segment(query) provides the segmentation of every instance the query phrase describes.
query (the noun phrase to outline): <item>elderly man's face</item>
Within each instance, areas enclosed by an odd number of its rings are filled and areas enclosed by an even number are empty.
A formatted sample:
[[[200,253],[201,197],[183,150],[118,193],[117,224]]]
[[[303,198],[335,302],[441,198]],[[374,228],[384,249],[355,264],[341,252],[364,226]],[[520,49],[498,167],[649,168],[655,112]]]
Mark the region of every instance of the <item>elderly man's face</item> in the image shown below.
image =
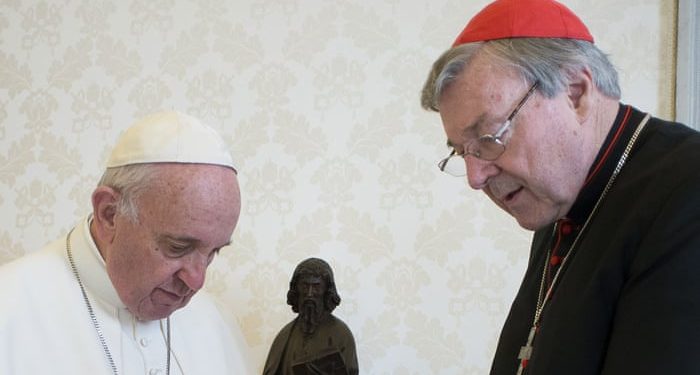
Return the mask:
[[[507,144],[504,153],[494,161],[484,161],[472,156],[466,156],[468,182],[472,188],[482,190],[500,207],[514,217],[526,229],[536,230],[564,216],[572,205],[584,181],[588,168],[587,162],[579,157],[590,143],[586,139],[567,92],[563,92],[550,100],[536,92],[513,120],[513,124],[503,137]],[[528,84],[514,73],[489,62],[487,57],[478,55],[453,84],[444,93],[440,101],[440,112],[447,138],[462,153],[465,144],[481,135],[495,132],[529,88]]]
[[[116,214],[114,238],[105,256],[107,271],[121,299],[129,310],[141,320],[161,319],[187,304],[191,298],[204,284],[206,269],[220,249],[228,244],[238,219],[240,208],[239,190],[235,174],[231,169],[219,166],[196,164],[158,164],[159,174],[155,186],[146,189],[136,201],[139,211],[139,223],[134,223],[122,215]]]

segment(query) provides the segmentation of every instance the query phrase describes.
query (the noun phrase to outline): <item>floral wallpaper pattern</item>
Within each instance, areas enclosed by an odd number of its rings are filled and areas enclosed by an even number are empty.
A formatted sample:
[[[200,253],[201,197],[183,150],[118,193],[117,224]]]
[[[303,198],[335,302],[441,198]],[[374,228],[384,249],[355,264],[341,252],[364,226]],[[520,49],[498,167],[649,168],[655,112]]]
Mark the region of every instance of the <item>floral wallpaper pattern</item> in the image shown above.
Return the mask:
[[[137,118],[160,109],[171,108],[190,113],[217,128],[229,144],[239,167],[243,199],[242,215],[230,248],[224,249],[208,273],[207,288],[220,301],[230,319],[238,323],[251,350],[254,367],[261,368],[274,334],[294,316],[285,302],[289,279],[296,263],[309,256],[323,257],[333,265],[342,302],[335,313],[354,330],[363,374],[486,374],[501,326],[525,267],[530,236],[477,192],[469,190],[464,181],[440,174],[435,163],[447,153],[438,115],[420,110],[418,95],[430,65],[486,0],[366,0],[108,1],[0,0],[0,243],[0,264],[41,248],[42,244],[65,234],[89,209],[89,199],[108,153],[121,131]],[[597,41],[622,72],[623,100],[666,118],[673,117],[674,2],[665,0],[565,0],[588,24]]]

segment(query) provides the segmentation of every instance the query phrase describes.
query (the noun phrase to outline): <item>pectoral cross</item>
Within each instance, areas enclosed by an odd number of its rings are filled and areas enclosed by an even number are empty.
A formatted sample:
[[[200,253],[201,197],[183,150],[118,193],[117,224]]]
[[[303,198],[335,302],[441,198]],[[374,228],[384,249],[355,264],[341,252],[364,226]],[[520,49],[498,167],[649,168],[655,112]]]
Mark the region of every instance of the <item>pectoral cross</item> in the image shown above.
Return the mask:
[[[523,371],[526,367],[531,356],[533,347],[532,344],[535,334],[538,325],[533,325],[529,333],[527,342],[525,346],[521,346],[519,353],[518,358],[520,362],[516,375],[522,375]]]

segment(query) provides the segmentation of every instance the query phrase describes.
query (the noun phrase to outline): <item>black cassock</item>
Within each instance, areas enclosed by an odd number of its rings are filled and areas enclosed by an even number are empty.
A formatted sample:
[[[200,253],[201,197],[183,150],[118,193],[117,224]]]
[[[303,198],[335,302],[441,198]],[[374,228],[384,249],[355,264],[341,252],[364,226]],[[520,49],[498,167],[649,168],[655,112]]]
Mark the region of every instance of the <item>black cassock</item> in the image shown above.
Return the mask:
[[[589,178],[567,217],[534,233],[528,267],[501,334],[491,371],[495,375],[514,375],[520,362],[518,355],[531,329],[545,264],[549,267],[545,285],[550,282],[575,239],[581,235],[563,267],[551,298],[545,305],[524,374],[572,375],[583,374],[700,374],[700,133],[680,124],[651,118],[640,134],[622,170],[583,231],[582,227],[597,201],[635,130],[646,114],[622,104],[615,122],[589,173]],[[546,256],[551,248],[554,256]]]

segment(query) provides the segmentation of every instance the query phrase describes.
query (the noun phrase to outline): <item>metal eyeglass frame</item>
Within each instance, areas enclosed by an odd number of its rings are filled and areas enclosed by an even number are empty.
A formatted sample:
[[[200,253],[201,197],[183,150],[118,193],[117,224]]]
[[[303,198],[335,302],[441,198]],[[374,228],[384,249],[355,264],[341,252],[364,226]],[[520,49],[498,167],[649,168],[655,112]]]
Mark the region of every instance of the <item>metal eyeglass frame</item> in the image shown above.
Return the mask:
[[[476,139],[471,141],[467,144],[463,153],[459,154],[454,147],[449,155],[438,162],[438,167],[441,171],[457,177],[466,176],[466,164],[463,172],[456,174],[446,170],[448,163],[451,159],[456,157],[465,158],[468,154],[482,160],[491,161],[496,160],[505,150],[506,143],[501,139],[511,125],[514,117],[518,114],[520,110],[532,95],[540,82],[536,81],[535,82],[516,106],[504,122],[495,133],[481,135]],[[494,145],[499,146],[487,155],[482,154],[482,145]]]

